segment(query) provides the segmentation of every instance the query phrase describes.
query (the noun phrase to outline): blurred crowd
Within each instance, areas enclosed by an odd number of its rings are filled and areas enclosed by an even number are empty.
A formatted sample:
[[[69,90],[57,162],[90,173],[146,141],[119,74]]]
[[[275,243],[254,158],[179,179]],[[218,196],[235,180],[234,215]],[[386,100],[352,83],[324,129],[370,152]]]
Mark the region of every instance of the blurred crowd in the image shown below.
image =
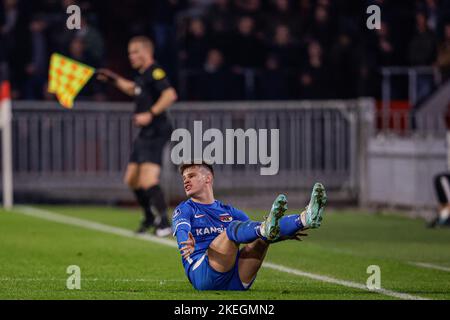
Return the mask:
[[[184,100],[289,99],[322,99],[380,95],[380,68],[384,66],[437,66],[446,79],[450,74],[450,0],[188,0],[118,1],[34,0],[2,0],[0,14],[0,59],[9,59],[15,98],[24,99],[51,99],[45,92],[49,57],[52,52],[59,52],[95,67],[107,67],[132,77],[126,58],[126,46],[128,38],[137,34],[146,34],[155,41],[157,59],[165,67]],[[81,94],[84,98],[98,100],[124,98],[93,80]],[[66,8],[75,3],[82,8],[81,30],[68,30],[65,26],[67,17]],[[368,30],[366,8],[374,3],[381,8],[381,30]]]

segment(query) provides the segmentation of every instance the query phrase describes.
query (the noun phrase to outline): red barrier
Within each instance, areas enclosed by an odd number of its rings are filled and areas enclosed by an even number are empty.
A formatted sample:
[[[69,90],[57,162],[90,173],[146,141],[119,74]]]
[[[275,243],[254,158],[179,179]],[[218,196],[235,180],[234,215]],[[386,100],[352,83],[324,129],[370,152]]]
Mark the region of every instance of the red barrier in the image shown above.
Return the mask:
[[[400,133],[404,133],[412,128],[408,127],[410,126],[411,114],[410,116],[411,106],[407,100],[390,100],[386,116],[383,112],[383,106],[382,101],[377,101],[376,105],[377,113],[377,122],[376,120],[377,129],[381,130],[390,129],[396,131]]]
[[[5,81],[0,84],[0,102],[3,102],[1,101],[9,99],[11,98],[10,91],[10,85],[8,81]]]

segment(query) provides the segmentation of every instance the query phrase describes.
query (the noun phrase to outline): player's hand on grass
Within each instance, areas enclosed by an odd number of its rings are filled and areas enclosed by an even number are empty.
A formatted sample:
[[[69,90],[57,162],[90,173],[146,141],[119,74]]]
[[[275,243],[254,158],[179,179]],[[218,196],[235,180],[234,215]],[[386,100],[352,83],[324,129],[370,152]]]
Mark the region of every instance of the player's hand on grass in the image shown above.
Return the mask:
[[[185,246],[180,248],[180,250],[181,254],[184,259],[188,259],[190,255],[194,252],[195,248],[195,240],[191,232],[189,232],[188,237],[189,238],[185,241],[179,243]]]
[[[153,114],[150,112],[143,112],[134,115],[134,122],[136,126],[143,127],[149,125],[153,119]]]
[[[96,71],[97,78],[99,81],[106,82],[115,83],[119,77],[117,74],[110,70],[109,69],[101,68]]]

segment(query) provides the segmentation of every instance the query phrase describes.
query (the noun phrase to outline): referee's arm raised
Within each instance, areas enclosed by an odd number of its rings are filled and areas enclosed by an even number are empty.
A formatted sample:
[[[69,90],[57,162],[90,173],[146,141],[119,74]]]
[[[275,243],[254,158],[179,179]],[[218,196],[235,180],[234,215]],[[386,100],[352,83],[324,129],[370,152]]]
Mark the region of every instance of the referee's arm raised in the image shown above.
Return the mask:
[[[134,96],[135,94],[135,87],[136,85],[134,81],[128,80],[115,73],[108,69],[98,69],[96,73],[97,75],[97,79],[100,81],[110,83],[114,85],[121,91],[126,94],[130,96]]]

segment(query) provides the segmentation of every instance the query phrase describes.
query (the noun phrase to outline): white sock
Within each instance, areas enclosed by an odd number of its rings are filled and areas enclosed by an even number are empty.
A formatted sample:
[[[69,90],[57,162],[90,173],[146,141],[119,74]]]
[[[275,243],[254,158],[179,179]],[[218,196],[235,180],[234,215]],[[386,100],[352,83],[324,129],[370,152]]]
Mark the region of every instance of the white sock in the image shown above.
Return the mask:
[[[445,221],[449,218],[450,214],[450,209],[447,207],[443,208],[440,212],[440,221]]]
[[[265,233],[264,226],[263,228],[264,224],[264,221],[259,227],[259,232],[261,236],[267,238],[266,234]]]
[[[300,215],[301,222],[304,227],[309,227],[306,224],[306,211],[303,211]]]

